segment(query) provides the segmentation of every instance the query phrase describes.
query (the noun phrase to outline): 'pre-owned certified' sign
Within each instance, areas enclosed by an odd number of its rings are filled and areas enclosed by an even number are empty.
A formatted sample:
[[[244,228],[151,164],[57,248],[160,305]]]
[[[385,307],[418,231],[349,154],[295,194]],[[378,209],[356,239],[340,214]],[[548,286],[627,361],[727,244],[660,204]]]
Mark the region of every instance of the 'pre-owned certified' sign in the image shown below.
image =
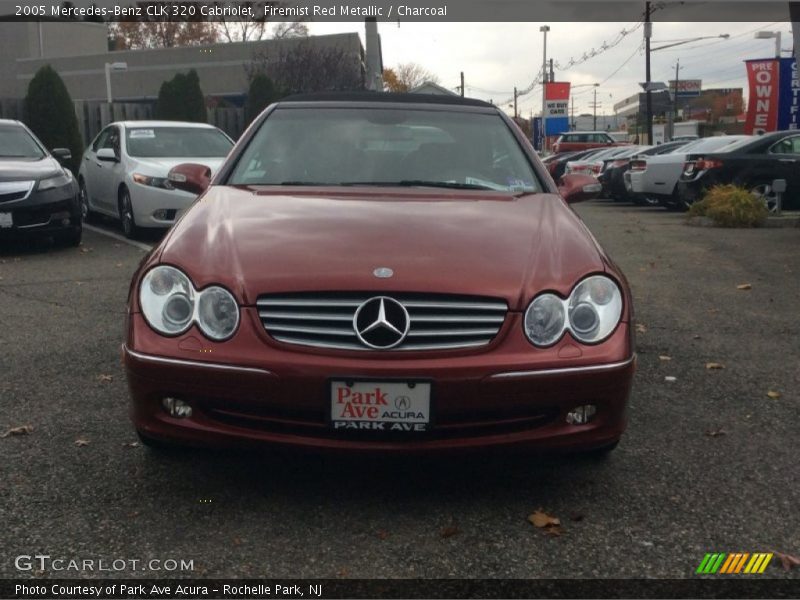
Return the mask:
[[[412,432],[426,432],[430,425],[430,383],[420,382],[397,382],[331,381],[331,426],[337,430],[354,430]]]

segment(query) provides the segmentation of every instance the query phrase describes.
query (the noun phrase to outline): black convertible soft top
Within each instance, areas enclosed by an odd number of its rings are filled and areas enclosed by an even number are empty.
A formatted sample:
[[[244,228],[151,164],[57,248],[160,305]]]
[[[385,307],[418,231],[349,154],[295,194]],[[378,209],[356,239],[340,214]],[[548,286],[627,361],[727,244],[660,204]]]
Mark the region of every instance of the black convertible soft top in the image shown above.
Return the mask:
[[[454,105],[460,106],[493,107],[493,105],[481,100],[457,96],[428,94],[404,93],[374,92],[364,91],[366,92],[327,92],[296,94],[280,100],[279,103],[292,102],[375,102]]]

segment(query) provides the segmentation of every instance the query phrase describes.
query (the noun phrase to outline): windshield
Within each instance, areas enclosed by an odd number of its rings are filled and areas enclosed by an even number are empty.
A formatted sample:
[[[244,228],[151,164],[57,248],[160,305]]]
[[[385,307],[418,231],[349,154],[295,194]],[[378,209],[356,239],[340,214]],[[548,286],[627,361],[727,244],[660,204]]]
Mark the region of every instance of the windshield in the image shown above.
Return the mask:
[[[45,153],[33,137],[23,127],[16,125],[0,125],[0,159],[7,158],[38,160],[45,157]]]
[[[225,157],[234,144],[220,130],[209,128],[177,127],[142,127],[140,128],[128,128],[126,134],[127,154],[133,157],[148,158],[197,157],[195,158]]]
[[[232,185],[344,185],[429,186],[521,192],[535,192],[541,189],[532,166],[509,128],[499,115],[437,110],[385,108],[278,108],[269,116],[246,148],[228,181]]]
[[[749,136],[721,136],[719,137],[705,138],[682,147],[681,151],[691,151],[691,153],[716,151],[745,139],[749,139]]]

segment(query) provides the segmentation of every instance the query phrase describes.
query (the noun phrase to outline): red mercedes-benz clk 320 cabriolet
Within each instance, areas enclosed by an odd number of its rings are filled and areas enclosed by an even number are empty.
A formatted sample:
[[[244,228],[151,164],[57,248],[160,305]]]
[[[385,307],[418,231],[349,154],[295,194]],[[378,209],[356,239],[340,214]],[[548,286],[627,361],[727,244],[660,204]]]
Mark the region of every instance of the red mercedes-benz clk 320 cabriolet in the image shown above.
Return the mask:
[[[479,101],[431,96],[366,94],[296,96],[271,106],[249,127],[211,182],[205,165],[183,164],[169,173],[172,184],[201,196],[141,265],[131,284],[124,353],[135,427],[146,444],[233,445],[265,443],[314,449],[377,452],[430,452],[484,447],[607,451],[616,445],[625,428],[627,399],[634,370],[631,296],[624,277],[567,203],[593,197],[599,187],[593,178],[571,174],[555,184],[516,125],[494,106]]]

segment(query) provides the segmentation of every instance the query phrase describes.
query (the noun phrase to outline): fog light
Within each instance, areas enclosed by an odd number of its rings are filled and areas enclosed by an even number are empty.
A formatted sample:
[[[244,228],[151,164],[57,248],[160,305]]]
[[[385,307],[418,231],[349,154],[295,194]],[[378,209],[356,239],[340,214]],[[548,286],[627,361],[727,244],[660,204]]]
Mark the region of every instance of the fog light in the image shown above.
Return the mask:
[[[190,405],[182,400],[170,397],[165,397],[162,401],[162,405],[166,412],[168,412],[172,417],[179,418],[191,417],[192,413],[192,409]]]
[[[168,211],[165,209],[158,209],[160,210],[156,210],[153,214],[153,217],[158,220],[167,220],[168,218]]]
[[[586,424],[594,420],[596,413],[596,406],[590,404],[573,408],[572,410],[567,413],[566,422],[573,425],[581,425]]]

